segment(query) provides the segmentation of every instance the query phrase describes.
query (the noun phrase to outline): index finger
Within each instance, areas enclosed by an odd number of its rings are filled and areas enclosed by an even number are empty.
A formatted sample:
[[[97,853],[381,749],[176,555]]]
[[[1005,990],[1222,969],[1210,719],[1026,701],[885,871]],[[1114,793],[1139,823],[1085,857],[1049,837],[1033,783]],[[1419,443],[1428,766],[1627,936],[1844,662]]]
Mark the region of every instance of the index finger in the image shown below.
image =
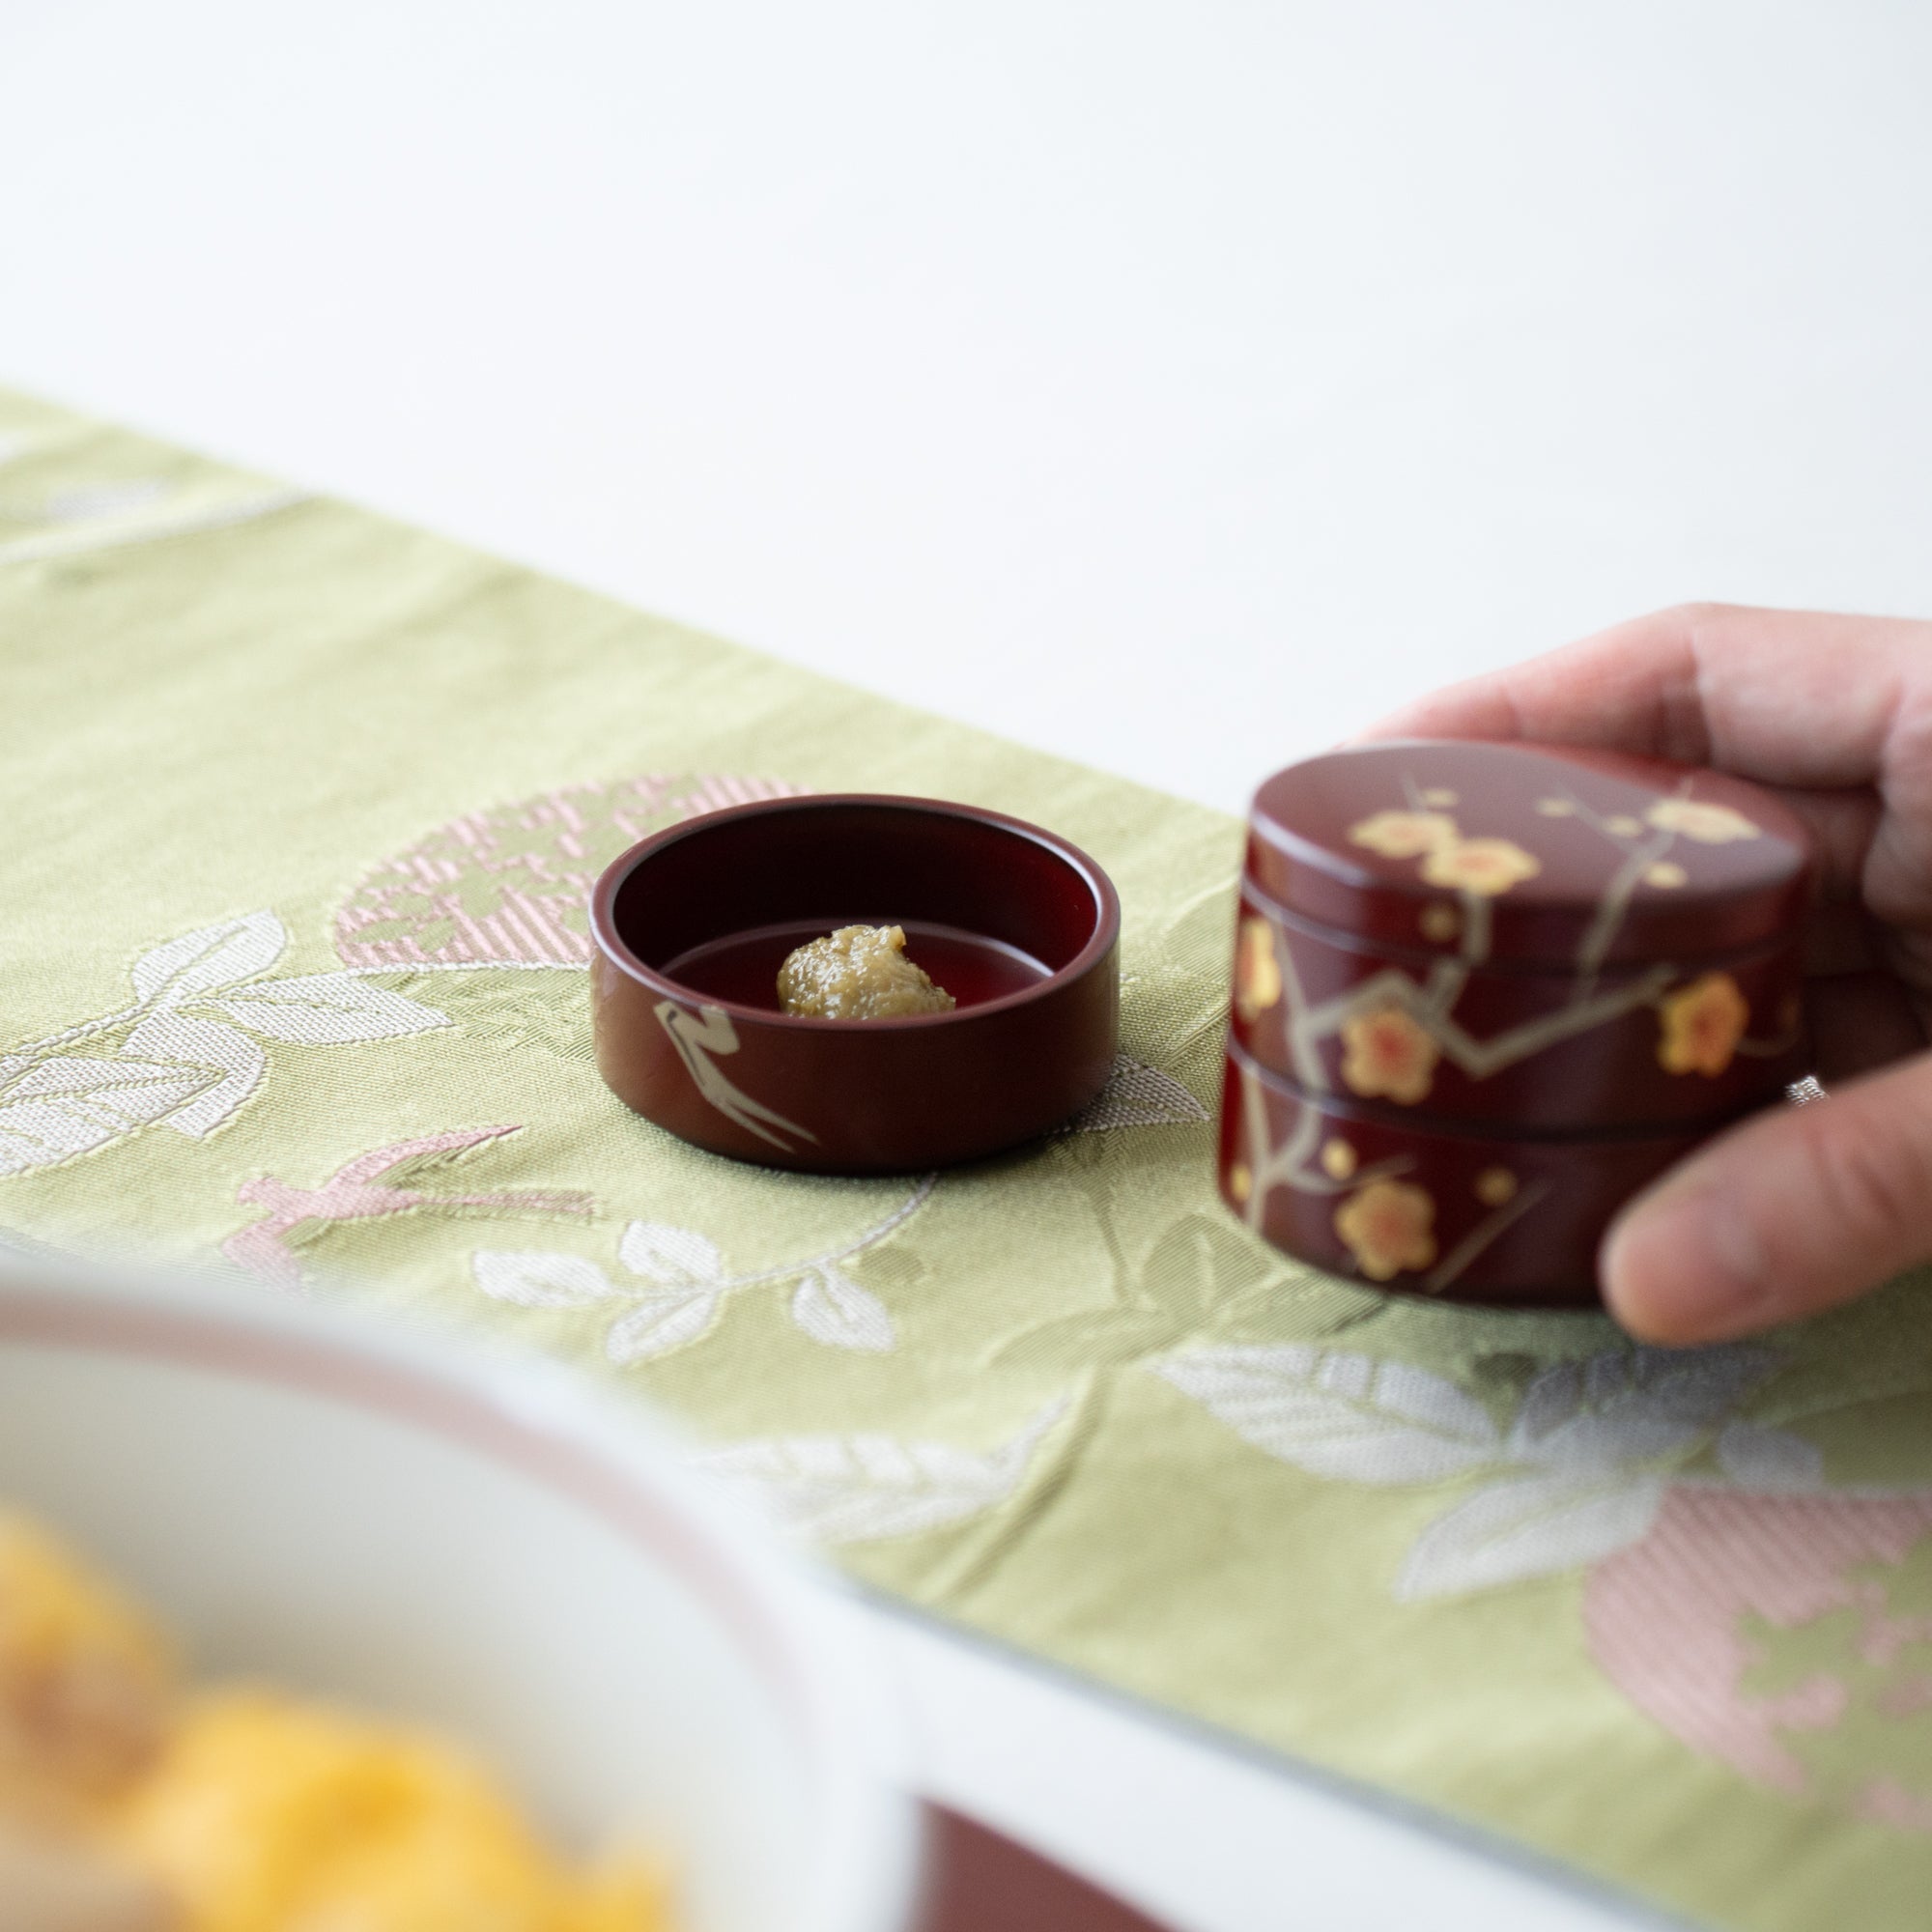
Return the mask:
[[[1655,613],[1532,660],[1449,687],[1378,722],[1364,734],[1523,739],[1611,748],[1722,769],[1766,782],[1816,788],[1876,783],[1885,774],[1895,729],[1909,713],[1909,697],[1932,706],[1932,625],[1908,620],[1695,605]]]

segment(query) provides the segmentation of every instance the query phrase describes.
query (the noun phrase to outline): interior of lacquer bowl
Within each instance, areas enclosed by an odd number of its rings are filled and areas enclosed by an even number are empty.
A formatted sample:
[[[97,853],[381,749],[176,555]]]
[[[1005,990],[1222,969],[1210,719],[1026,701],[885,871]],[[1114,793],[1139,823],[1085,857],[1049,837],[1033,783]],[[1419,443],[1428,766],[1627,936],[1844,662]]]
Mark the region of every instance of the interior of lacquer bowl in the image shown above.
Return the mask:
[[[611,923],[622,947],[651,972],[712,1002],[778,1019],[777,973],[791,948],[846,924],[900,924],[906,931],[908,952],[958,1002],[955,1013],[872,1021],[804,1020],[801,1025],[931,1026],[1015,997],[1085,963],[1105,945],[1106,894],[1096,872],[1071,848],[992,814],[926,802],[834,799],[782,801],[722,812],[675,834],[642,858],[613,895]]]

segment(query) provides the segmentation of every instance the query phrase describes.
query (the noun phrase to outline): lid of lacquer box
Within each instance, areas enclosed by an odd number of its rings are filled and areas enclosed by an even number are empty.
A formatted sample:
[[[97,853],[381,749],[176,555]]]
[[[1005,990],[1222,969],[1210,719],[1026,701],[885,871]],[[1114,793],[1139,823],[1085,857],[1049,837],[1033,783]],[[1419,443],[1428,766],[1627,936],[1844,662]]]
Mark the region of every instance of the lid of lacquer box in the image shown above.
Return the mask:
[[[1808,904],[1813,846],[1804,825],[1772,794],[1742,780],[1615,753],[1517,743],[1397,740],[1340,750],[1285,769],[1263,784],[1251,809],[1248,877],[1291,915],[1369,941],[1545,970],[1741,952],[1787,937]]]

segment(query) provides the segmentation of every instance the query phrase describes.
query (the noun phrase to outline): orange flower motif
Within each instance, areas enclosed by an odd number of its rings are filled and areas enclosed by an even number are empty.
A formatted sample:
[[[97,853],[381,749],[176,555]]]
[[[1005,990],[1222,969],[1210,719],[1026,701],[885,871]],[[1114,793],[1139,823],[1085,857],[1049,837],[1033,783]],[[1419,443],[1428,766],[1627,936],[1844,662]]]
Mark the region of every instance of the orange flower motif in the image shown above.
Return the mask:
[[[1251,917],[1242,923],[1237,951],[1235,1003],[1242,1019],[1251,1022],[1261,1013],[1276,1004],[1284,989],[1271,929],[1264,920]]]
[[[1485,1207],[1497,1208],[1505,1205],[1515,1197],[1519,1188],[1517,1178],[1509,1169],[1501,1166],[1493,1166],[1480,1172],[1473,1184],[1473,1190],[1477,1198]]]
[[[1382,810],[1350,828],[1350,840],[1393,860],[1415,858],[1455,845],[1459,836],[1454,820],[1440,811]]]
[[[1383,1177],[1361,1188],[1337,1209],[1334,1219],[1335,1232],[1353,1255],[1363,1274],[1373,1281],[1386,1281],[1402,1270],[1419,1271],[1433,1264],[1437,1252],[1433,1228],[1435,1205],[1427,1190],[1408,1182]]]
[[[1336,1137],[1329,1139],[1321,1149],[1320,1158],[1322,1169],[1331,1178],[1338,1180],[1346,1180],[1353,1175],[1358,1163],[1358,1157],[1353,1148],[1342,1138]]]
[[[1698,843],[1719,844],[1760,837],[1760,829],[1741,812],[1727,806],[1684,798],[1669,798],[1657,801],[1645,812],[1646,819],[1655,827],[1676,833]]]
[[[1375,1009],[1349,1019],[1340,1030],[1345,1051],[1341,1068],[1342,1079],[1354,1094],[1365,1096],[1384,1095],[1403,1104],[1416,1104],[1428,1094],[1440,1050],[1431,1034],[1400,1008],[1390,1006]]]
[[[1430,851],[1421,869],[1422,879],[1438,887],[1469,891],[1489,897],[1501,895],[1541,871],[1541,862],[1515,842],[1495,837],[1460,840]]]
[[[1664,998],[1661,1005],[1662,1032],[1657,1052],[1661,1065],[1671,1074],[1698,1073],[1714,1079],[1726,1070],[1749,1021],[1749,1006],[1734,980],[1727,974],[1712,971]]]

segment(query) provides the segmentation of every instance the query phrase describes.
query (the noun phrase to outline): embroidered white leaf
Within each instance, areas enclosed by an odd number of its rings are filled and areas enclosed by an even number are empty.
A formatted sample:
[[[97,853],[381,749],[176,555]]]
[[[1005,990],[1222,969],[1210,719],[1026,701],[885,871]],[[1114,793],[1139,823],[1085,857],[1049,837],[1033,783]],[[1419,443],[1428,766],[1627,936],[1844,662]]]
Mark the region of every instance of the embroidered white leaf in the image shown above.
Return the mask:
[[[233,1019],[272,1038],[313,1044],[367,1041],[426,1032],[450,1024],[447,1014],[349,972],[255,981],[213,1002]]]
[[[0,1096],[0,1173],[14,1173],[57,1162],[99,1147],[185,1104],[218,1076],[213,1072],[136,1060],[61,1056],[30,1065]]]
[[[620,1366],[657,1357],[700,1338],[716,1320],[721,1298],[716,1292],[668,1292],[638,1298],[629,1312],[613,1323],[607,1337],[606,1350],[609,1360]]]
[[[143,1005],[170,1007],[267,970],[280,957],[288,939],[280,919],[268,910],[196,929],[151,950],[135,962],[131,975],[135,992]]]
[[[1753,1346],[1736,1345],[1691,1352],[1631,1348],[1606,1351],[1584,1362],[1557,1364],[1537,1377],[1526,1391],[1507,1444],[1511,1458],[1550,1467],[1603,1471],[1684,1455],[1707,1435],[1737,1399],[1765,1377],[1776,1359],[1767,1350]]]
[[[582,1308],[607,1299],[615,1292],[600,1266],[585,1258],[560,1252],[479,1250],[472,1256],[472,1271],[479,1289],[496,1299],[523,1306],[541,1308]]]
[[[1736,1420],[1725,1427],[1717,1440],[1717,1457],[1726,1475],[1739,1486],[1762,1492],[1816,1492],[1825,1488],[1822,1454],[1815,1445],[1786,1430]]]
[[[1299,1346],[1232,1346],[1192,1350],[1151,1365],[1161,1376],[1257,1448],[1318,1476],[1378,1484],[1423,1482],[1453,1476],[1495,1462],[1501,1453],[1500,1433],[1485,1408],[1444,1378],[1407,1365]]]
[[[53,1057],[35,1064],[7,1090],[5,1097],[10,1102],[32,1096],[61,1096],[78,1110],[102,1113],[116,1132],[156,1120],[198,1092],[208,1079],[175,1065],[159,1065],[132,1058],[98,1059],[78,1056]]]
[[[1466,1593],[1574,1569],[1600,1560],[1644,1536],[1654,1520],[1667,1487],[1662,1476],[1604,1477],[1561,1470],[1491,1485],[1433,1522],[1412,1547],[1394,1584],[1394,1597],[1405,1602]]]
[[[990,1452],[976,1452],[940,1442],[899,1439],[877,1434],[758,1438],[701,1453],[696,1464],[741,1491],[785,1530],[821,1545],[846,1544],[917,1533],[971,1518],[1017,1494],[1038,1445],[1068,1406],[1059,1402],[1037,1415],[1017,1435]]]
[[[791,1301],[791,1318],[803,1333],[825,1345],[859,1350],[888,1352],[895,1346],[895,1332],[890,1315],[877,1297],[829,1263],[814,1267],[798,1285]]]
[[[1512,1456],[1533,1456],[1541,1440],[1576,1415],[1583,1404],[1586,1382],[1584,1364],[1579,1361],[1561,1361],[1540,1372],[1526,1387],[1509,1435],[1508,1447]]]
[[[189,1137],[201,1139],[229,1118],[257,1088],[266,1073],[266,1058],[260,1046],[245,1035],[220,1021],[193,1017],[170,1009],[152,1012],[128,1037],[125,1050],[159,1061],[203,1067],[221,1076],[166,1118],[165,1124]]]
[[[1164,1072],[1122,1054],[1115,1059],[1109,1078],[1099,1094],[1059,1130],[1064,1133],[1100,1132],[1122,1128],[1202,1122],[1208,1118],[1207,1111],[1189,1090]]]
[[[696,1231],[668,1225],[634,1221],[628,1224],[619,1242],[619,1260],[629,1271],[668,1287],[722,1283],[725,1272],[720,1251],[710,1239]]]
[[[169,486],[165,478],[138,477],[88,485],[81,485],[50,493],[41,501],[41,519],[50,523],[79,523],[122,515],[155,501],[168,493]]]

